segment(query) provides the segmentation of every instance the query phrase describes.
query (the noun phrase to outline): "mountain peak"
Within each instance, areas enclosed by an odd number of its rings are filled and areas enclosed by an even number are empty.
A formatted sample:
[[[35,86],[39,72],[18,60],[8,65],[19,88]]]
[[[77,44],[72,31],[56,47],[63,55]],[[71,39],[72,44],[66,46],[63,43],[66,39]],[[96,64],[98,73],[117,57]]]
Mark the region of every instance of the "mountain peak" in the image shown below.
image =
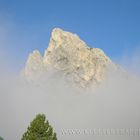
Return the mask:
[[[73,47],[77,47],[77,49],[80,45],[80,47],[85,46],[86,46],[85,42],[82,41],[77,35],[70,32],[65,31],[59,28],[54,28],[52,31],[49,45],[47,51],[51,51],[56,48],[59,47],[64,47],[62,48],[66,47],[70,47],[69,46]],[[72,45],[69,45],[70,44]]]
[[[57,32],[63,33],[64,32],[63,29],[57,27],[52,30],[52,34],[55,34]]]
[[[55,38],[56,35],[61,36],[68,36],[66,35],[71,36],[72,35],[73,37],[74,34],[70,32],[64,31],[63,29],[59,28],[54,28],[51,33],[53,39],[54,38]]]
[[[28,78],[28,75],[34,75],[31,73],[35,73],[37,76],[39,72],[39,76],[42,71],[43,71],[43,75],[45,70],[47,74],[47,69],[50,67],[64,74],[66,78],[69,77],[71,81],[75,82],[73,83],[78,83],[82,86],[93,83],[100,83],[104,78],[106,74],[107,66],[112,63],[111,61],[100,48],[91,48],[75,34],[65,31],[59,28],[56,28],[52,30],[52,31],[49,45],[45,52],[44,56],[42,57],[38,51],[34,51],[33,54],[30,55],[25,68],[26,70],[25,72]]]

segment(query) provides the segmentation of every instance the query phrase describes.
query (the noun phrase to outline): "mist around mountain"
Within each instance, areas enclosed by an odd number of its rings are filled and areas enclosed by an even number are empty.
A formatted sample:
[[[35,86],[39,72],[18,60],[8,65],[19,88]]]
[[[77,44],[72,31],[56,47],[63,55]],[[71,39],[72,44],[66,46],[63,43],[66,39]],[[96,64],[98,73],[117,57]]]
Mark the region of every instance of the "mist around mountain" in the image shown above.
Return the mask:
[[[120,67],[116,66],[101,50],[96,49],[91,53],[92,49],[88,49],[87,45],[83,41],[79,43],[79,46],[84,46],[76,53],[72,52],[71,47],[76,43],[65,45],[70,47],[68,49],[57,46],[57,52],[53,46],[54,40],[51,39],[51,47],[45,52],[45,56],[42,57],[39,52],[35,52],[35,60],[34,57],[34,52],[29,58],[26,64],[27,64],[24,70],[26,71],[25,78],[18,74],[14,75],[5,65],[7,61],[5,57],[1,59],[0,86],[0,135],[6,140],[20,140],[29,123],[37,113],[44,113],[57,134],[58,140],[90,140],[94,139],[99,140],[139,140],[140,112],[139,108],[140,104],[140,81],[138,75],[137,77],[132,74],[129,74]],[[90,62],[89,60],[94,57],[98,58],[99,65],[98,67],[94,67],[95,60]],[[107,61],[114,66],[108,69],[108,64],[105,62]],[[97,75],[95,80],[94,78],[94,73],[97,69]],[[65,43],[62,38],[58,38],[61,43]],[[82,72],[76,67],[82,68]],[[44,70],[44,64],[47,65]],[[79,41],[78,37],[74,35],[77,39]],[[62,49],[64,53],[60,53]],[[74,56],[78,54],[78,58]],[[70,73],[70,81],[68,76]],[[60,59],[65,56],[65,59]],[[97,81],[92,83],[93,80]],[[109,133],[113,131],[115,133]],[[65,37],[67,43],[67,36],[66,38]],[[45,69],[49,67],[49,69]],[[76,84],[72,84],[76,82]]]
[[[117,65],[113,63],[107,55],[101,50],[102,49],[89,47],[85,42],[81,40],[79,36],[74,33],[71,33],[63,30],[59,28],[56,28],[52,30],[52,31],[49,44],[47,49],[44,52],[44,56],[42,56],[38,50],[34,50],[29,56],[26,63],[25,68],[23,71],[23,76],[27,78],[30,81],[34,81],[39,83],[42,79],[46,80],[48,75],[49,71],[55,71],[55,73],[59,73],[60,74],[68,81],[74,84],[77,84],[77,86],[84,87],[95,86],[102,82],[106,77],[107,79],[107,73],[111,73],[108,71],[114,71],[118,70],[124,72]]]

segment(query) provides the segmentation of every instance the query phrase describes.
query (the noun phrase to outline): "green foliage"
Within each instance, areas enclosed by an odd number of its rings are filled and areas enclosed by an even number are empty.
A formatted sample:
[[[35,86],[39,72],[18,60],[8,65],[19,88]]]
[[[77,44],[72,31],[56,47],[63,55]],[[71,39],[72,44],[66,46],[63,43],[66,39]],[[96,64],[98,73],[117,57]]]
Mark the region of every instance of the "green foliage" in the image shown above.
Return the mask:
[[[35,119],[31,122],[29,127],[27,128],[27,132],[25,132],[21,140],[57,140],[56,135],[57,134],[53,132],[53,128],[50,126],[48,121],[46,121],[46,118],[44,114],[38,114]]]
[[[4,140],[1,136],[0,139],[0,140]]]

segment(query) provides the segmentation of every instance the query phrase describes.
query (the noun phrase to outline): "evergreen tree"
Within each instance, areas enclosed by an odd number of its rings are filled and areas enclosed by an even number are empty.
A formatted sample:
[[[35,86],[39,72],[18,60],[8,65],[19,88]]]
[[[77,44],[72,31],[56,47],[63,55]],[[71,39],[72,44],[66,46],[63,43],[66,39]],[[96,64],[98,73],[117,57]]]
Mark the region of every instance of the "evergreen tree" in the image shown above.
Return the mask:
[[[0,136],[0,140],[3,140],[2,136],[1,138]]]
[[[57,140],[56,135],[56,133],[54,133],[53,128],[50,126],[48,121],[46,121],[46,118],[44,114],[38,114],[35,119],[31,122],[29,127],[27,128],[27,132],[24,133],[22,139],[20,140]]]

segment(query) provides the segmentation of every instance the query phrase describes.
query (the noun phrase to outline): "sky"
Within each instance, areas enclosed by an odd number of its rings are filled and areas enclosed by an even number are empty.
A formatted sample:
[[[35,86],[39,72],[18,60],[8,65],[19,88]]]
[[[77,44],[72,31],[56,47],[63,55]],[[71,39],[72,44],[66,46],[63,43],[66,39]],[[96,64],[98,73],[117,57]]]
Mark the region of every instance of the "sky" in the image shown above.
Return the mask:
[[[47,78],[43,86],[41,78],[40,82],[41,86],[27,84],[23,81],[13,76],[13,71],[19,71],[23,68],[29,53],[36,49],[40,51],[42,55],[48,45],[52,29],[56,27],[75,33],[91,47],[101,48],[114,62],[118,62],[123,64],[123,66],[130,66],[137,71],[140,77],[140,0],[0,0],[0,127],[0,136],[8,140],[19,140],[33,117],[38,113],[42,112],[46,114],[50,123],[55,129],[58,135],[61,140],[77,139],[77,137],[72,138],[68,135],[64,138],[60,133],[60,129],[67,128],[88,128],[136,128],[136,129],[140,127],[140,112],[139,108],[140,104],[140,85],[139,79],[131,76],[127,78],[117,71],[113,71],[109,73],[108,82],[104,81],[100,89],[93,89],[78,91],[70,87],[65,83],[62,75],[58,73],[58,75],[54,75],[53,71],[46,73]],[[132,140],[133,137],[122,137],[95,137],[96,140],[101,139],[105,140],[114,139]],[[80,134],[80,140],[90,140],[94,137],[84,137]],[[134,140],[139,140],[139,135],[133,138],[133,139]]]
[[[112,60],[117,61],[121,58],[126,54],[128,58],[131,54],[140,49],[140,1],[138,0],[68,0],[70,1],[62,0],[25,0],[21,1],[17,0],[0,0],[0,48],[4,48],[0,54],[9,56],[11,63],[16,65],[17,61],[20,64],[16,67],[21,68],[26,60],[29,53],[31,53],[34,49],[38,49],[42,54],[47,47],[49,42],[51,32],[53,28],[58,27],[71,32],[78,34],[90,47],[94,47],[101,48]]]

